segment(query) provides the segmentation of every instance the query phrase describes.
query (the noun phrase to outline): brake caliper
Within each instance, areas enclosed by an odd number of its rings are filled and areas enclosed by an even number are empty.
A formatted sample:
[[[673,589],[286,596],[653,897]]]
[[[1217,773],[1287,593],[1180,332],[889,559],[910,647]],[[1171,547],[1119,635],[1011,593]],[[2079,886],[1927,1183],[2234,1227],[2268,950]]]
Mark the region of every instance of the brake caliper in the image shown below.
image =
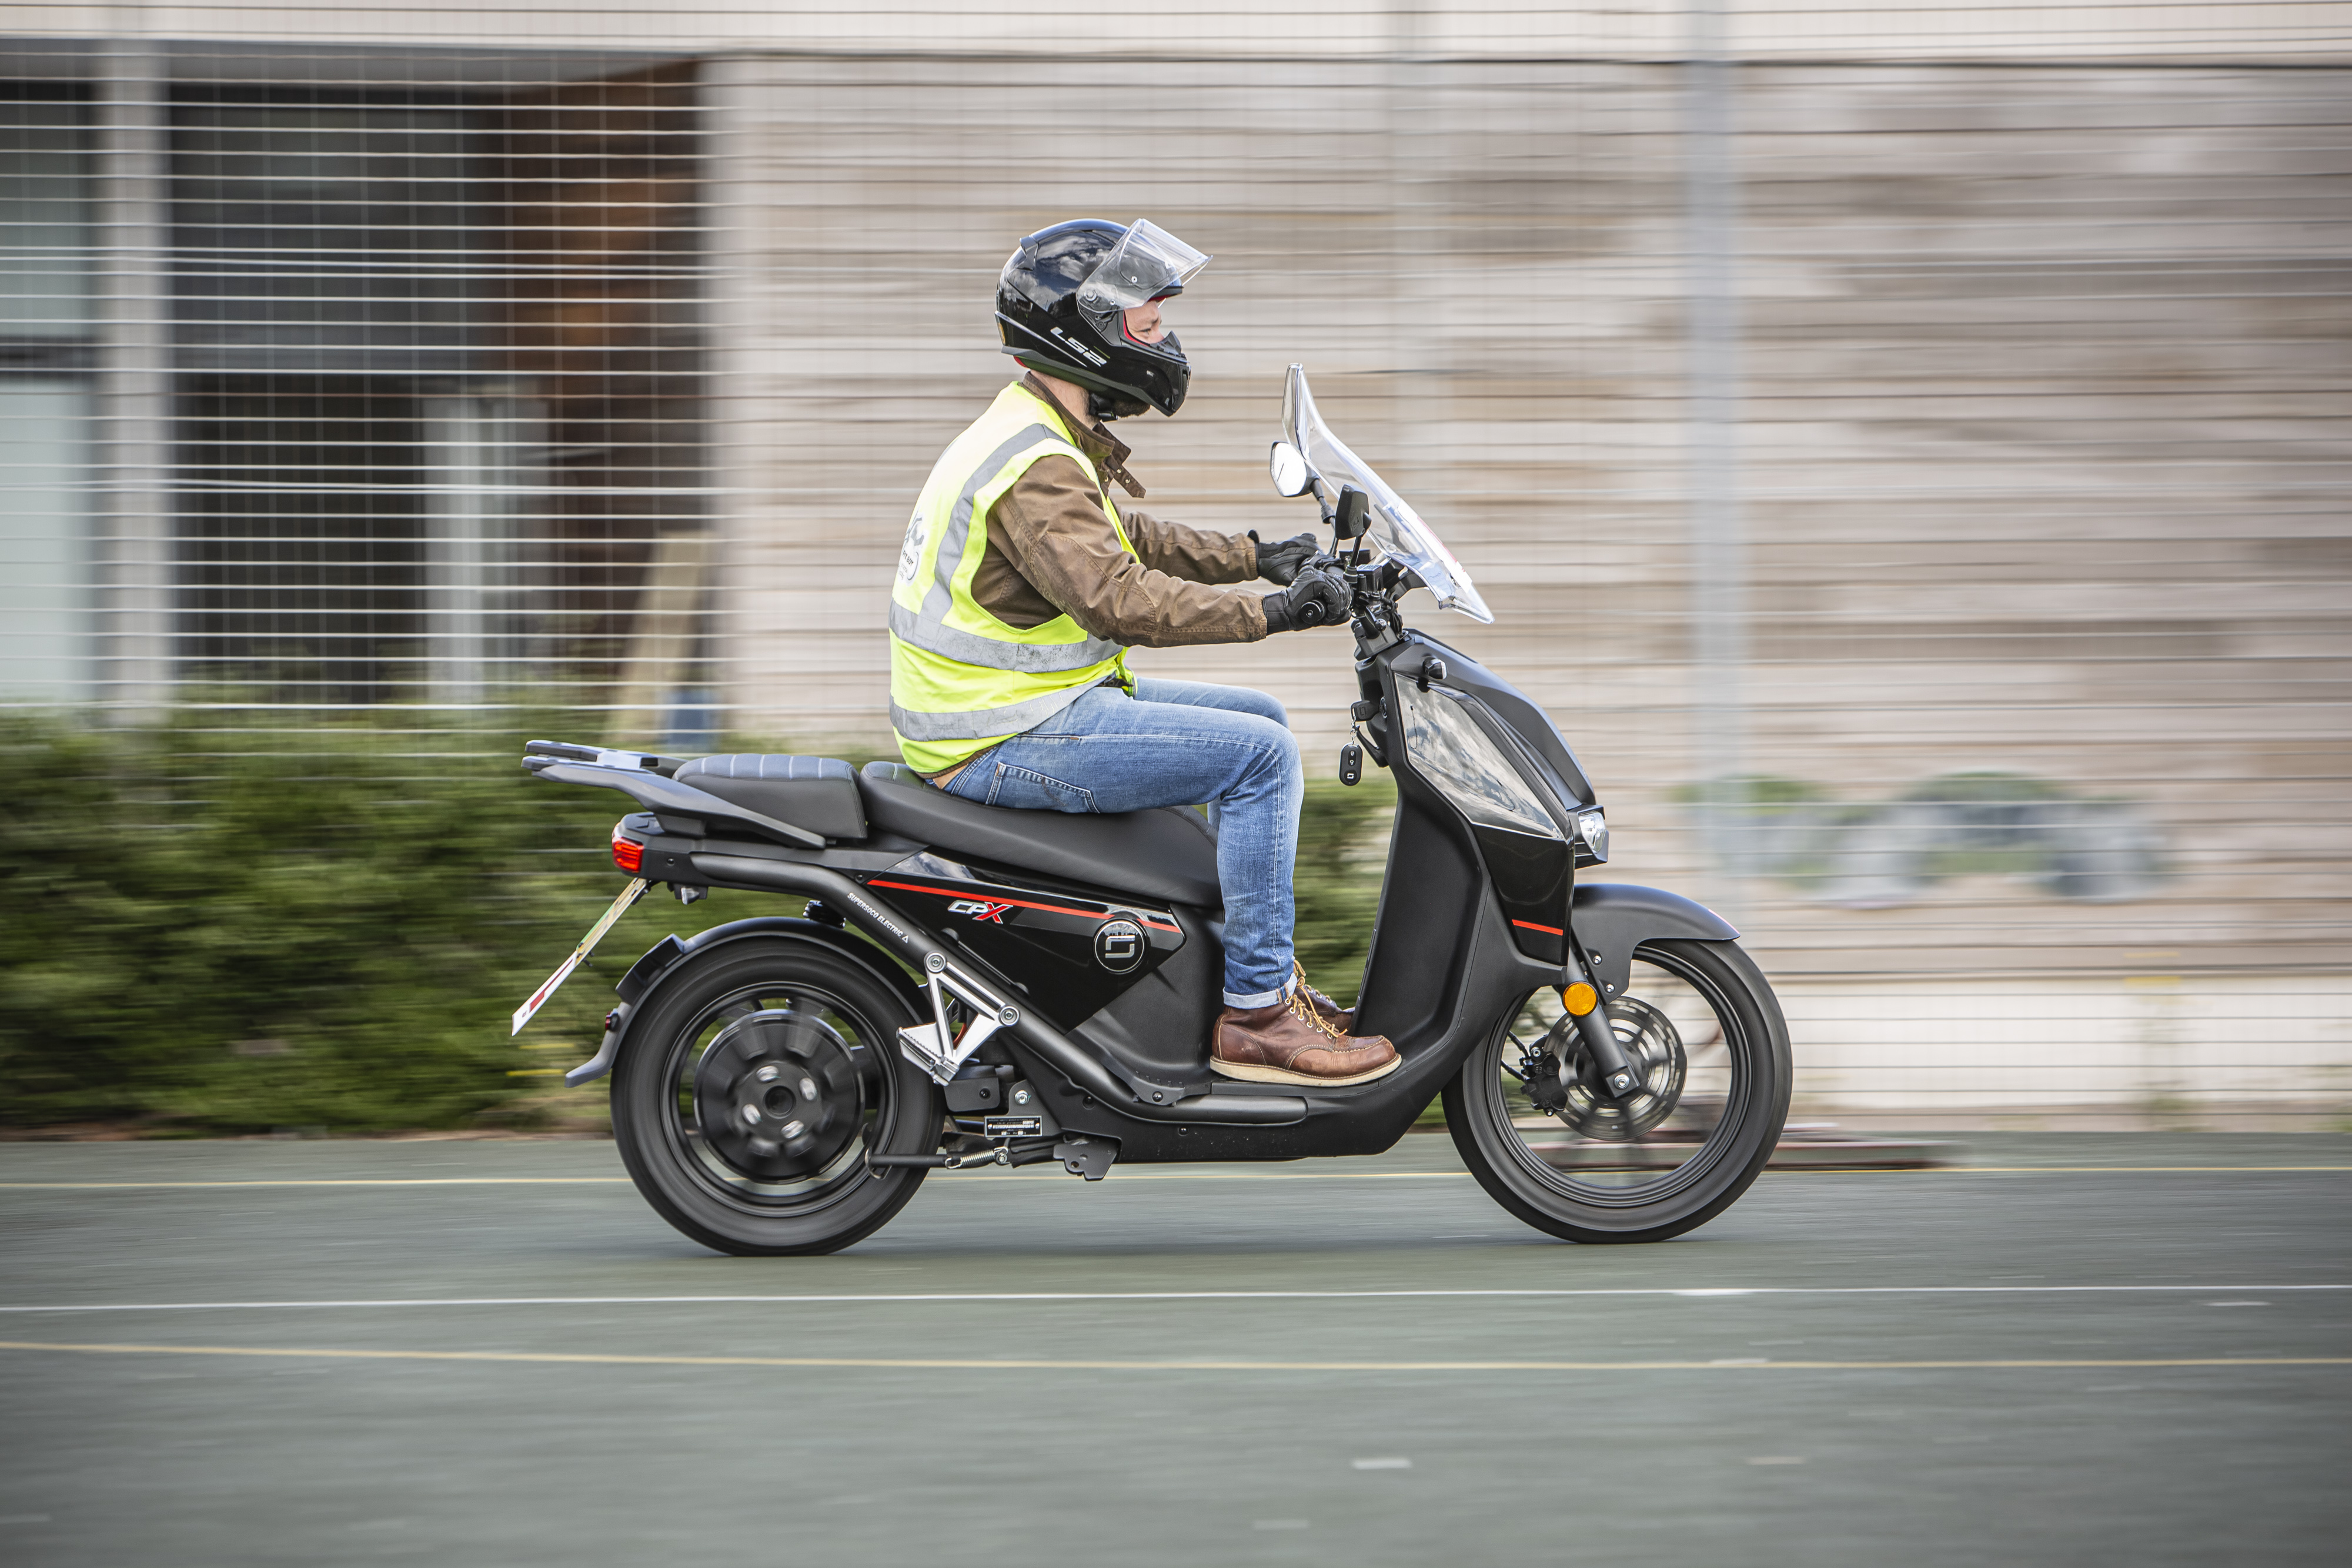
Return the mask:
[[[1560,1079],[1559,1059],[1549,1050],[1526,1054],[1522,1059],[1520,1075],[1525,1091],[1535,1105],[1548,1114],[1559,1115],[1566,1107],[1568,1089]]]

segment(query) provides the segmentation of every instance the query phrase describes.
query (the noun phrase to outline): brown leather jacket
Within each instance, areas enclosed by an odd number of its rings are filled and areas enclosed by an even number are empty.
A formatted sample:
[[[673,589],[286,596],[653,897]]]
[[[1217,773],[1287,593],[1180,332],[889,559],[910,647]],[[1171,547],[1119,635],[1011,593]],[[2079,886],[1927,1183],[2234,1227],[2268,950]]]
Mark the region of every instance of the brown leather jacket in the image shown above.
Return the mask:
[[[1034,373],[1022,385],[1056,414],[1090,461],[1091,472],[1064,455],[1042,457],[993,505],[986,517],[987,549],[971,583],[974,601],[1007,624],[1027,630],[1066,612],[1090,634],[1130,645],[1170,646],[1258,641],[1268,634],[1259,593],[1220,591],[1207,585],[1249,582],[1257,577],[1256,546],[1251,538],[1191,528],[1124,506],[1118,511],[1134,554],[1122,549],[1103,506],[1104,486],[1115,480],[1134,498],[1145,494],[1124,466],[1131,450],[1099,423],[1081,428]]]

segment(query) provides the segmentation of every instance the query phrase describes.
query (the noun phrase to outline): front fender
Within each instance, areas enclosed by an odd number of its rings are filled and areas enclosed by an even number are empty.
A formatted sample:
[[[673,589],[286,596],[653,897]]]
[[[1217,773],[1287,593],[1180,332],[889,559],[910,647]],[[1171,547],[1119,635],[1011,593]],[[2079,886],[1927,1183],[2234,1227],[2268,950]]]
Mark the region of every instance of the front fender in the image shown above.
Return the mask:
[[[605,1075],[614,1066],[639,1002],[668,971],[691,956],[733,941],[760,936],[781,936],[824,944],[868,968],[879,983],[906,992],[919,1006],[919,990],[879,949],[840,928],[801,917],[762,916],[730,922],[688,937],[668,935],[644,954],[614,987],[623,1001],[613,1012],[595,1056],[565,1072],[566,1086],[578,1086]]]
[[[1622,995],[1630,980],[1630,967],[1634,949],[1644,940],[1679,938],[1715,941],[1735,941],[1739,933],[1718,915],[1689,898],[1663,890],[1633,884],[1580,883],[1574,888],[1570,919],[1573,940],[1605,999]]]

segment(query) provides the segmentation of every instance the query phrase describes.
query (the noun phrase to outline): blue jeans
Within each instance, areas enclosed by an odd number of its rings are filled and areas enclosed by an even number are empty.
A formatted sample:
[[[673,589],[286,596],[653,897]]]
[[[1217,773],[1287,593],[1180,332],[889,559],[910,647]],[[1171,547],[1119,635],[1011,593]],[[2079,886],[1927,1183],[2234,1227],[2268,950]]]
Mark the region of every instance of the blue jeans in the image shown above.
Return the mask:
[[[996,806],[1076,812],[1124,812],[1162,806],[1207,805],[1218,835],[1218,873],[1224,905],[1224,1002],[1233,1008],[1261,1008],[1284,999],[1293,972],[1293,872],[1304,787],[1299,754],[1281,705],[1257,691],[1194,683],[1138,678],[1132,697],[1117,686],[1097,686],[1041,726],[976,755],[941,788],[961,798]]]

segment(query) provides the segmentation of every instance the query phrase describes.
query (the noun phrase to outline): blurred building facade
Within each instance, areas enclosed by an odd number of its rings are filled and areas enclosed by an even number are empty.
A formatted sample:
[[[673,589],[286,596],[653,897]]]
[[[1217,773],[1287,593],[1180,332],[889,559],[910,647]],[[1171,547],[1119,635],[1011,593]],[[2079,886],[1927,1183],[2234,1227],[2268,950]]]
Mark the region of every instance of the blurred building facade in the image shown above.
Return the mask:
[[[1738,918],[1787,991],[1815,1103],[1841,1109],[2289,1103],[2352,1096],[2352,5],[1820,5],[1161,7],[1062,22],[940,0],[885,10],[494,5],[454,14],[368,5],[16,7],[0,41],[1,701],[134,713],[212,703],[268,724],[370,710],[436,735],[514,702],[578,702],[608,714],[610,738],[708,749],[723,732],[866,755],[887,749],[885,591],[909,503],[936,454],[1003,381],[986,300],[1013,238],[1064,215],[1149,216],[1219,257],[1172,316],[1198,370],[1183,416],[1129,431],[1155,510],[1213,528],[1304,528],[1263,476],[1285,365],[1307,363],[1328,416],[1445,534],[1498,613],[1483,628],[1421,604],[1420,623],[1520,683],[1557,717],[1611,804],[1622,877],[1702,892]],[[1151,673],[1263,685],[1284,699],[1322,772],[1353,691],[1334,637],[1139,657]]]

